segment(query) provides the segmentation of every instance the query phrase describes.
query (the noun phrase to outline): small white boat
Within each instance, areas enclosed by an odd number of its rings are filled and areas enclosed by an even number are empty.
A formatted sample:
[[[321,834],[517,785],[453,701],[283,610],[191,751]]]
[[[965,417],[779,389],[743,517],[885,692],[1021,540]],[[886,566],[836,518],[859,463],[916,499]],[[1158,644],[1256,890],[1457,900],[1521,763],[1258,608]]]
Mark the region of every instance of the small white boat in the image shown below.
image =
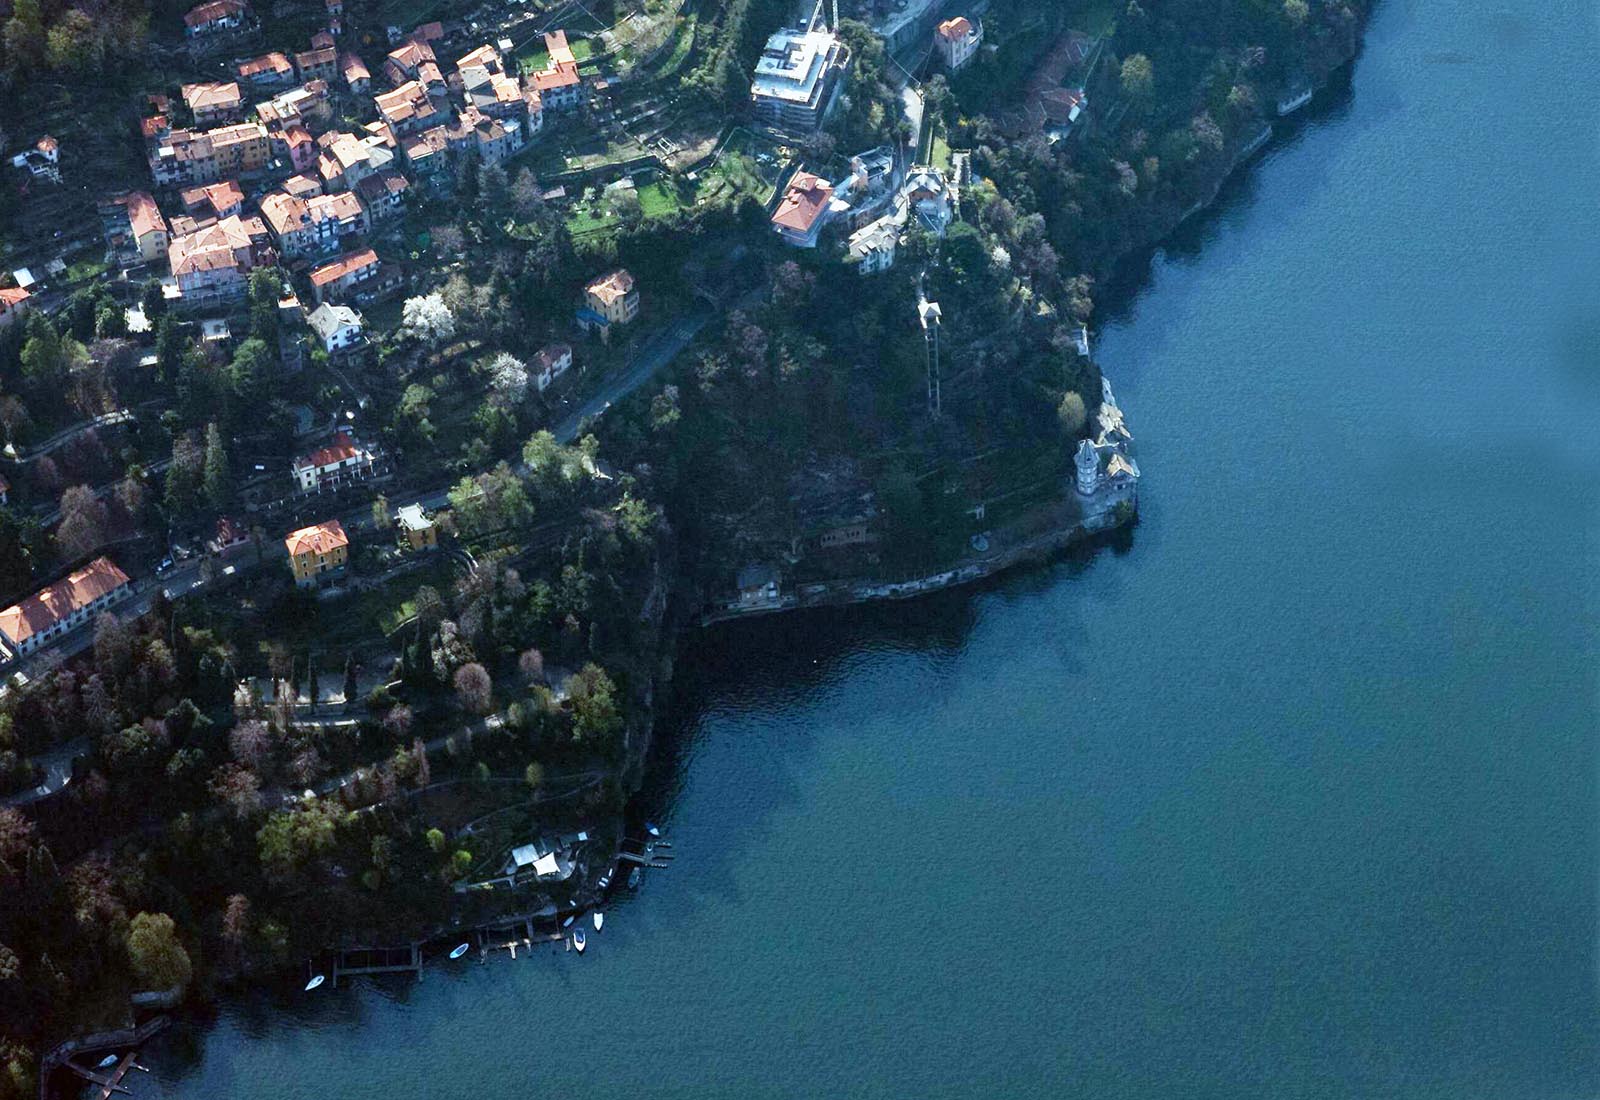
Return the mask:
[[[645,823],[645,831],[652,837],[659,837],[661,834],[659,828],[652,823]]]
[[[572,940],[576,949],[580,954],[584,952],[586,945],[586,937],[583,929],[581,927],[574,929]]]
[[[311,991],[316,989],[322,985],[326,979],[323,974],[317,974],[310,979],[304,987],[304,991]]]
[[[642,876],[642,870],[636,865],[630,872],[627,882],[630,889],[638,889]]]
[[[564,929],[570,927],[573,923],[575,919],[575,916],[569,914],[562,922],[561,927]]]
[[[97,1064],[97,1068],[108,1068],[116,1064],[120,1057],[115,1054],[109,1054]]]
[[[470,943],[462,943],[451,951],[448,957],[452,960],[458,959],[467,953],[470,947]]]
[[[611,880],[609,873],[599,878],[597,885],[600,890],[604,890],[608,888]]]
[[[597,933],[602,930],[604,922],[604,915],[601,911],[595,910],[592,915],[594,929]]]

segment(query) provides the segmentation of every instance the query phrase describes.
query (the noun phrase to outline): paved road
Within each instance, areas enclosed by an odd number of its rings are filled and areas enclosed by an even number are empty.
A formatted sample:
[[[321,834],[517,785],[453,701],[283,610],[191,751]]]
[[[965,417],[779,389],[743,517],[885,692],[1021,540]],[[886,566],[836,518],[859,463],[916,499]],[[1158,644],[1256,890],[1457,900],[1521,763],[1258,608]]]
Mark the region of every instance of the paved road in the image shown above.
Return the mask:
[[[630,365],[600,391],[558,423],[552,431],[558,442],[568,444],[573,442],[586,419],[600,416],[613,404],[637,389],[672,361],[712,319],[713,313],[699,306],[695,311],[680,319],[667,329],[652,336],[639,351]]]
[[[700,307],[647,339],[627,367],[596,394],[555,426],[552,432],[561,444],[572,443],[586,419],[599,417],[611,406],[647,382],[674,359],[716,315],[710,309]],[[157,583],[135,579],[135,583],[144,585],[135,597],[114,609],[120,619],[131,620],[147,614],[157,591],[164,589],[170,599],[178,599],[204,587],[201,577],[201,558],[180,564]],[[15,661],[10,670],[34,678],[51,662],[72,657],[91,646],[94,631],[92,621],[41,650]],[[235,548],[219,562],[219,576],[255,569],[257,556],[252,545]],[[374,526],[369,503],[361,505],[338,517],[347,530],[365,530]],[[436,510],[448,504],[449,485],[407,496],[405,501],[421,503],[426,510]],[[268,537],[262,564],[271,564],[287,557],[281,539]]]

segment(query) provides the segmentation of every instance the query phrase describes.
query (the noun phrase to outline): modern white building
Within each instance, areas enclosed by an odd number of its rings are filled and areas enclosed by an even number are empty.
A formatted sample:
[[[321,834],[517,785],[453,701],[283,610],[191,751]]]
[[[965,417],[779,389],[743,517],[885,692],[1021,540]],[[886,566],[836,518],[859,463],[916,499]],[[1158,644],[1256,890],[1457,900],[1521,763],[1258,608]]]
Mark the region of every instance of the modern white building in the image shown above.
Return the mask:
[[[833,31],[821,27],[809,31],[797,28],[780,30],[770,38],[757,62],[750,92],[756,121],[779,129],[804,132],[817,129],[823,122],[841,84],[849,61],[849,49]]]

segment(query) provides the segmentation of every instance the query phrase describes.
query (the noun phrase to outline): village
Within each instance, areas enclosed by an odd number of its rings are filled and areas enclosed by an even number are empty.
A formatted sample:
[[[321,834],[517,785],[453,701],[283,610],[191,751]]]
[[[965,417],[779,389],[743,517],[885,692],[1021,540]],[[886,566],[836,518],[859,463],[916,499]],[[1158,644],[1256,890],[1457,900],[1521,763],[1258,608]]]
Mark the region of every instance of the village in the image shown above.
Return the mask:
[[[363,58],[347,37],[341,0],[326,0],[326,24],[297,51],[273,51],[226,62],[228,78],[184,82],[180,97],[149,93],[139,123],[150,185],[99,197],[109,269],[143,294],[127,306],[127,332],[153,334],[155,315],[169,312],[195,327],[205,346],[227,352],[263,287],[276,292],[276,352],[287,375],[313,361],[343,381],[373,367],[375,339],[367,313],[411,292],[421,271],[404,252],[407,208],[455,193],[465,166],[508,166],[555,131],[594,125],[607,111],[609,83],[561,28],[475,43],[469,26],[436,22],[385,30],[387,52]],[[0,656],[17,665],[48,650],[65,657],[87,643],[89,624],[105,609],[138,615],[148,608],[139,593],[188,594],[215,578],[259,565],[269,540],[297,586],[342,592],[354,538],[375,526],[402,532],[399,549],[422,553],[438,547],[433,512],[448,503],[446,491],[418,486],[411,501],[393,509],[385,495],[397,478],[377,436],[349,411],[321,428],[308,407],[304,449],[283,476],[257,466],[241,511],[220,515],[191,544],[168,546],[149,576],[137,580],[110,556],[97,556],[0,613]],[[939,238],[959,216],[968,161],[921,131],[914,86],[906,85],[910,140],[831,158],[838,175],[809,167],[798,145],[827,121],[848,84],[852,57],[821,2],[805,22],[773,31],[751,75],[748,118],[734,123],[758,131],[773,150],[761,162],[793,150],[761,195],[773,235],[790,249],[834,249],[864,278],[892,269],[899,243],[912,231]],[[541,347],[522,370],[533,393],[560,389],[565,376],[641,315],[641,287],[627,269],[594,273],[570,314],[570,336]],[[925,4],[885,12],[884,39],[920,51],[922,67],[955,74],[985,48],[982,22]],[[258,37],[260,17],[245,0],[207,0],[184,15],[182,33],[199,69]],[[0,326],[60,302],[21,268],[0,295]],[[64,150],[46,134],[15,163],[37,178],[59,181]],[[1042,101],[1057,107],[1055,138],[1067,137],[1085,102],[1081,89]],[[928,340],[937,345],[938,305],[916,305]],[[272,517],[287,514],[310,521],[269,539]],[[771,605],[734,577],[735,605]],[[1136,467],[1115,457],[1107,472],[1121,484],[1136,476]],[[322,498],[336,502],[336,514],[316,515],[305,507]],[[578,423],[568,416],[562,442],[575,438]],[[376,495],[384,515],[367,510]]]

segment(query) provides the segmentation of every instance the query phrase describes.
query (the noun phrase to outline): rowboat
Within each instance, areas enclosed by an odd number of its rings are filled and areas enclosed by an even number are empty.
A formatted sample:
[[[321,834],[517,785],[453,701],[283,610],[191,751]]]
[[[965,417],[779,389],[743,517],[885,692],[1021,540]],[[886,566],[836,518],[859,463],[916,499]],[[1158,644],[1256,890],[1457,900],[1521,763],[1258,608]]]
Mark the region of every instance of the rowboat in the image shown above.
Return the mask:
[[[562,922],[561,927],[564,929],[570,927],[573,923],[575,919],[574,915],[569,914]]]
[[[317,974],[310,979],[305,985],[304,990],[308,992],[316,989],[322,985],[326,979],[323,974]]]
[[[118,1055],[114,1054],[109,1054],[98,1063],[97,1068],[108,1068],[113,1065],[118,1061]]]
[[[631,869],[627,882],[630,889],[638,889],[642,876],[642,871],[637,865]]]
[[[659,828],[652,823],[645,823],[645,831],[652,837],[659,837],[661,834]]]
[[[467,953],[470,947],[470,943],[462,943],[451,951],[448,957],[452,960],[458,959]]]

